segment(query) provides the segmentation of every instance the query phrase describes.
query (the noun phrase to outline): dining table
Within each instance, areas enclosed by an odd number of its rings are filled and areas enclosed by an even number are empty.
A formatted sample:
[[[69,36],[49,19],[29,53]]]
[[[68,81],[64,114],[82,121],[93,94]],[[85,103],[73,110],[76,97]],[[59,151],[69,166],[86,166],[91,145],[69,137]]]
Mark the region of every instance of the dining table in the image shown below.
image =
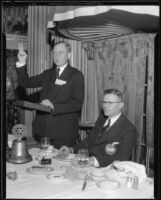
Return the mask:
[[[131,199],[154,199],[154,183],[153,178],[147,177],[147,181],[140,183],[138,189],[131,187],[127,187],[127,183],[125,179],[119,180],[119,187],[112,188],[104,187],[100,187],[99,182],[92,179],[88,179],[85,189],[81,190],[86,177],[81,174],[87,173],[87,171],[89,175],[91,171],[97,169],[92,166],[89,166],[82,168],[73,165],[72,159],[59,159],[54,156],[51,159],[51,163],[45,166],[52,170],[47,173],[32,173],[31,169],[35,166],[41,167],[40,162],[34,155],[31,156],[33,157],[32,161],[26,163],[16,164],[8,162],[6,164],[6,198],[17,199]],[[7,175],[8,173],[12,173],[16,173],[16,179],[10,179]],[[57,177],[58,176],[53,176],[54,172],[62,172],[63,176]],[[74,176],[74,172],[77,172],[83,176]],[[102,168],[98,168],[99,170]],[[63,175],[66,174],[66,176]]]

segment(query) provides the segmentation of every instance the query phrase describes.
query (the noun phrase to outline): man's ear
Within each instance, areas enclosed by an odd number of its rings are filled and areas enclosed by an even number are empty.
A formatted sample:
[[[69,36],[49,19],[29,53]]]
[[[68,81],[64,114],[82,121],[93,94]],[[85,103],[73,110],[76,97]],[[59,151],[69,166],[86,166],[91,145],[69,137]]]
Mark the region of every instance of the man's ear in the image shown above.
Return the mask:
[[[67,54],[68,60],[70,60],[71,56],[71,52],[68,52],[68,56]]]
[[[120,104],[120,110],[124,107],[124,103],[122,101]]]

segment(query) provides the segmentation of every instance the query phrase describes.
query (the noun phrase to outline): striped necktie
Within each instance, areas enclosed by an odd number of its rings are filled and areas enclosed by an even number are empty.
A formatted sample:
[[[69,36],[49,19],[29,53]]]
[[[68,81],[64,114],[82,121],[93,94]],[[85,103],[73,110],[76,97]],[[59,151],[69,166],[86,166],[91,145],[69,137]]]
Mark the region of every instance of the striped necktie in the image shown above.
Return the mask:
[[[102,127],[101,131],[100,136],[101,137],[105,131],[106,130],[110,127],[111,120],[109,118],[108,121],[107,125]]]

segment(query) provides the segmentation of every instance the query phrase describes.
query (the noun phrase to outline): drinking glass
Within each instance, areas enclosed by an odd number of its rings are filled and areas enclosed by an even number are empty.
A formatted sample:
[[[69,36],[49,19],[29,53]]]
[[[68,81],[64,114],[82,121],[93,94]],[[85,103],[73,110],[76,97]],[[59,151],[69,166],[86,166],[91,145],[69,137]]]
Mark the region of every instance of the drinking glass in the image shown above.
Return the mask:
[[[79,149],[78,152],[78,162],[82,168],[83,167],[87,165],[86,164],[88,163],[89,156],[89,153],[88,149]]]
[[[41,140],[41,146],[42,150],[47,150],[50,145],[50,138],[48,137],[42,137]]]

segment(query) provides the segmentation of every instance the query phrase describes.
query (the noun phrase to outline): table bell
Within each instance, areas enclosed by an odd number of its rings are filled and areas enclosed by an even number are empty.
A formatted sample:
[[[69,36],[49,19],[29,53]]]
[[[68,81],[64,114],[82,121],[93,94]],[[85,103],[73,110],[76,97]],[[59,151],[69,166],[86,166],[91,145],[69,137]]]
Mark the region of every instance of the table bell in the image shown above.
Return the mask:
[[[26,127],[22,124],[18,124],[13,127],[12,132],[13,135],[16,136],[17,139],[14,140],[12,144],[11,151],[8,157],[7,161],[10,163],[20,164],[21,163],[26,163],[32,161],[32,157],[28,152],[27,144],[25,136],[26,136],[27,131]]]

